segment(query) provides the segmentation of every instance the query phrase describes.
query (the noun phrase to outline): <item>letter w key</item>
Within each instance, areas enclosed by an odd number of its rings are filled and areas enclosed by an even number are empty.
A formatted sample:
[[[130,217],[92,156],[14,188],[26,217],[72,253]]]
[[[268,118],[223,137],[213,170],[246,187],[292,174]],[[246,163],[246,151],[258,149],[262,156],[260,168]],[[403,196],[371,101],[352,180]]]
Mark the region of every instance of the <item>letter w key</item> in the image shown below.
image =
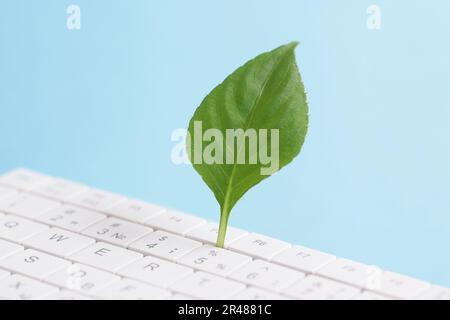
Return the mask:
[[[81,235],[60,229],[56,228],[51,228],[40,233],[26,240],[25,244],[36,249],[44,251],[65,258],[78,251],[94,243],[94,240]]]

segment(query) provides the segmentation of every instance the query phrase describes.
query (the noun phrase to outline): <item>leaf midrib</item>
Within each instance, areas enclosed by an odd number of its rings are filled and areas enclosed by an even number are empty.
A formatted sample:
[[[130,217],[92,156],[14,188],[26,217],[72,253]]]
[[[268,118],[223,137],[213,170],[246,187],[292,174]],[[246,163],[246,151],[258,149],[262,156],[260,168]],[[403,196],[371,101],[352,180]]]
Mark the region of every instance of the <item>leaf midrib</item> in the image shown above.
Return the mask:
[[[251,108],[251,113],[244,126],[244,131],[246,131],[252,122],[256,111],[256,106],[258,105],[264,91],[267,85],[267,84],[274,74],[275,71],[279,65],[283,62],[283,58],[280,58],[270,72],[267,78],[264,82],[259,94],[252,107]],[[229,211],[228,205],[230,194],[232,184],[235,173],[236,167],[236,161],[233,165],[232,169],[225,193],[224,203],[222,205],[222,209],[226,207]],[[239,149],[236,156],[238,156],[241,149]],[[243,146],[241,144],[240,148]],[[245,140],[244,145],[245,147]]]

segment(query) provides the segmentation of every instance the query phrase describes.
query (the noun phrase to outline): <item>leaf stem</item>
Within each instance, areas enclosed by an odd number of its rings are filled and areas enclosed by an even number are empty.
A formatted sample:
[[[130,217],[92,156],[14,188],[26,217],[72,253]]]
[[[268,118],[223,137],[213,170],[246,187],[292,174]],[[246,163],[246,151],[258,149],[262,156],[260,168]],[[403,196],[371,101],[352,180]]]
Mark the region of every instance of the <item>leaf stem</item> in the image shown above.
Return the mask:
[[[226,234],[228,221],[229,215],[229,210],[227,204],[226,204],[222,207],[221,211],[219,228],[218,235],[216,243],[216,246],[222,248],[224,247],[225,238]]]

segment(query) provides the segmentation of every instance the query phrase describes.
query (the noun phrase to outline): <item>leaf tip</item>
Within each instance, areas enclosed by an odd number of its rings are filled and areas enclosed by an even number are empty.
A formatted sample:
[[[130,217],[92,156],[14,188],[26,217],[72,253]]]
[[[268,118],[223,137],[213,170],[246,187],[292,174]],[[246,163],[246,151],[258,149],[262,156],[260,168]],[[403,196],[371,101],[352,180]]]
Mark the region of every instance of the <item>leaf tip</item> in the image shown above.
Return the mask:
[[[293,50],[294,49],[299,45],[299,42],[297,41],[293,41],[285,45],[288,47],[288,48]]]

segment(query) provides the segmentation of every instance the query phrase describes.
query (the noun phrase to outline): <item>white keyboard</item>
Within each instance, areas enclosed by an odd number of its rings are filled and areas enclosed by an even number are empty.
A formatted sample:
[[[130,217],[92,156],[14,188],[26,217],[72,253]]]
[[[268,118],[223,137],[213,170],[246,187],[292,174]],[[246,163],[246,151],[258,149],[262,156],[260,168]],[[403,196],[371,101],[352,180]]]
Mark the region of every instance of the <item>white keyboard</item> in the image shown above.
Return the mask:
[[[0,299],[234,299],[238,300],[309,299],[450,299],[450,290],[415,279],[349,260],[338,258],[332,255],[235,228],[229,227],[224,250],[213,246],[217,233],[217,224],[197,217],[64,180],[40,174],[24,169],[17,169],[0,177]]]

